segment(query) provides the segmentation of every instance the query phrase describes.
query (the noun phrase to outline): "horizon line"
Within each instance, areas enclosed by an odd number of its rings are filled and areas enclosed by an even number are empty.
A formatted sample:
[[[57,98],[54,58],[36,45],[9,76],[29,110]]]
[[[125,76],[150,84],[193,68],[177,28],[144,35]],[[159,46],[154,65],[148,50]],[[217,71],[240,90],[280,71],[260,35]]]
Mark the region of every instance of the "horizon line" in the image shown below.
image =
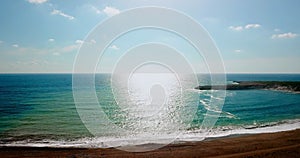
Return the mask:
[[[87,72],[74,73],[72,72],[0,72],[0,74],[113,74],[110,72],[95,72],[97,73]],[[198,72],[195,74],[300,74],[300,72],[233,72],[217,73],[206,73]]]

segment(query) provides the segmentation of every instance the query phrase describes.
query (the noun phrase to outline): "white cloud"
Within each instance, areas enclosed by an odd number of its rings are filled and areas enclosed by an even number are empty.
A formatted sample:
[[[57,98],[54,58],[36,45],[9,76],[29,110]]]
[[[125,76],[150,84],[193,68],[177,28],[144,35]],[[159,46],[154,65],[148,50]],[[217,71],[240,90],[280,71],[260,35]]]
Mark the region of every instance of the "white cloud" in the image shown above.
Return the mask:
[[[85,42],[82,40],[76,40],[75,43],[78,44],[83,44]]]
[[[102,13],[101,12],[101,10],[100,10],[94,6],[90,6],[92,7],[90,8],[98,14]]]
[[[229,29],[236,31],[241,31],[245,29],[256,29],[261,27],[261,25],[259,24],[248,24],[244,26],[229,26]]]
[[[30,55],[45,54],[46,54],[51,50],[47,49],[43,49],[30,47],[22,47],[16,44],[15,44],[11,46],[17,49],[11,49],[4,52],[8,54],[9,54],[13,55],[11,54],[18,55],[25,55],[23,54]]]
[[[103,10],[104,13],[109,16],[112,16],[120,13],[120,10],[119,10],[115,8],[106,6]]]
[[[78,49],[80,45],[78,44],[72,43],[74,44],[71,44],[59,47],[47,48],[40,48],[26,47],[22,47],[17,44],[10,45],[16,49],[8,49],[8,50],[3,52],[3,53],[11,55],[27,55],[25,56],[33,55],[31,56],[39,55],[43,55],[47,54],[54,55],[62,55],[66,53],[74,53]]]
[[[96,42],[96,40],[92,39],[90,42],[93,44],[97,43]]]
[[[259,24],[247,24],[245,27],[245,29],[258,28],[262,26]]]
[[[70,20],[76,19],[72,16],[67,14],[66,14],[60,10],[58,10],[54,9],[51,13],[53,15],[59,15],[63,17],[68,18]]]
[[[243,27],[241,26],[230,26],[229,29],[236,31],[242,31],[243,29]]]
[[[54,42],[56,40],[52,38],[51,38],[47,40],[50,42]]]
[[[45,65],[49,64],[49,62],[45,60],[39,59],[28,59],[30,60],[22,61],[18,61],[14,64],[25,66],[26,65],[32,65],[30,66],[35,65]]]
[[[29,65],[39,65],[39,61],[35,60],[31,61],[30,60]]]
[[[243,50],[237,49],[233,51],[236,53],[241,53],[242,51]]]
[[[26,0],[30,3],[37,4],[41,4],[47,2],[49,0]]]
[[[77,40],[76,39],[75,43],[80,45],[81,44],[85,43],[88,44],[95,44],[96,42],[96,40],[92,39],[88,42],[89,41]]]
[[[74,44],[72,45],[66,46],[61,49],[61,51],[65,53],[68,52],[74,51],[78,49],[79,47],[79,45],[78,44]]]
[[[59,50],[60,52],[64,53],[71,52],[77,50],[80,46],[82,44],[86,42],[82,40],[77,40],[76,39],[75,44],[70,45],[66,46]]]
[[[111,45],[113,46],[108,47],[114,50],[119,50],[119,48],[115,45]]]
[[[4,42],[0,40],[0,44]]]
[[[273,30],[276,32],[279,32],[281,30],[277,28]]]
[[[270,37],[273,39],[288,39],[297,37],[298,35],[294,33],[289,32],[289,33],[275,34],[274,34]]]

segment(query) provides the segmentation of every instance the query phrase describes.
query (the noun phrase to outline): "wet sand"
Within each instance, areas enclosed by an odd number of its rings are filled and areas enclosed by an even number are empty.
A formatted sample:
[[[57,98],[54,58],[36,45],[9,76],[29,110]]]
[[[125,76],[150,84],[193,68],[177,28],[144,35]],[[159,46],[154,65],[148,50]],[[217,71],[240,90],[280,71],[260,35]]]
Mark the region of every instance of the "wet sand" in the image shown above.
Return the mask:
[[[114,157],[135,158],[144,157],[151,158],[162,157],[160,158],[171,157],[179,158],[214,157],[222,158],[233,157],[237,158],[244,157],[265,157],[263,158],[287,157],[291,158],[300,156],[300,129],[297,130],[264,134],[259,134],[230,137],[221,138],[199,142],[188,142],[168,145],[160,149],[148,152],[135,153],[131,153],[119,150],[113,148],[103,149],[70,148],[61,148],[27,147],[0,147],[0,157],[4,158],[9,157],[71,157],[69,158],[78,157],[97,157],[110,158]]]

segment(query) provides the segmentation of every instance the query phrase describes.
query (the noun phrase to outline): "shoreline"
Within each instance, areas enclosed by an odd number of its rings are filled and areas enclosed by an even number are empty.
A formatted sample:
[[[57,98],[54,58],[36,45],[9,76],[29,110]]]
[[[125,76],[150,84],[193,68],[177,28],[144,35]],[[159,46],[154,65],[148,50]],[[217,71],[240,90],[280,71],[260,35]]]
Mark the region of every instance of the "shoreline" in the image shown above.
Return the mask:
[[[252,157],[297,157],[300,153],[300,128],[295,130],[272,133],[254,134],[223,137],[196,142],[183,142],[171,144],[157,150],[147,152],[133,153],[127,152],[113,148],[64,148],[42,147],[0,147],[0,151],[1,157],[126,157],[130,158],[131,157]]]
[[[231,137],[237,137],[247,135],[259,134],[268,133],[273,133],[293,130],[300,129],[300,119],[286,119],[288,120],[283,120],[279,122],[270,122],[267,124],[261,124],[261,126],[256,126],[254,127],[250,125],[249,127],[245,126],[241,128],[234,128],[230,129],[230,128],[226,129],[220,128],[218,130],[214,129],[210,132],[208,132],[206,136],[198,135],[199,130],[193,131],[189,133],[186,133],[176,139],[172,144],[180,143],[185,142],[196,142]],[[42,141],[34,141],[34,139],[29,139],[29,141],[21,139],[21,141],[19,138],[15,140],[10,139],[9,141],[2,140],[2,142],[0,138],[0,147],[35,147],[40,148],[38,147],[53,148],[88,148],[116,148],[119,146],[107,146],[106,142],[111,145],[109,142],[104,140],[110,140],[113,138],[107,137],[101,138],[102,146],[99,146],[99,140],[97,137],[94,141],[90,136],[85,138],[80,138],[79,140],[75,139],[71,140],[57,140],[45,139],[45,142],[40,139]],[[136,146],[146,145],[151,144],[159,144],[160,140],[164,140],[169,138],[167,134],[160,137],[157,137],[155,142],[145,142],[141,144],[136,144]],[[115,139],[113,141],[117,142],[122,141],[130,141],[130,138],[126,139],[121,140]],[[31,138],[31,134],[26,136],[23,136],[23,138]],[[88,144],[84,143],[88,140]],[[131,144],[127,146],[132,146]],[[201,138],[206,137],[203,139]]]
[[[260,126],[252,127],[253,126],[238,128],[229,128],[225,129],[221,127],[218,130],[214,129],[205,136],[201,135],[197,130],[186,133],[177,138],[172,144],[177,144],[193,142],[197,142],[215,140],[219,139],[237,137],[249,135],[269,133],[273,133],[289,131],[300,129],[300,119],[289,119],[279,122],[271,122],[267,124],[263,124],[259,127]],[[79,140],[75,139],[71,140],[66,139],[66,140],[61,139],[57,140],[45,139],[45,142],[41,138],[38,142],[33,139],[26,139],[31,137],[31,135],[23,136],[23,138],[27,138],[24,140],[19,138],[15,140],[11,139],[7,141],[4,139],[0,140],[0,148],[4,147],[21,148],[75,148],[92,149],[99,148],[103,149],[112,148],[119,148],[118,142],[114,145],[110,144],[113,142],[128,141],[132,140],[130,138],[124,139],[112,139],[111,137],[97,138],[93,139],[92,137],[80,138]],[[164,140],[168,139],[172,139],[167,135],[163,135],[155,139],[157,140],[153,142],[151,141],[149,142],[145,141],[135,145],[130,145],[131,143],[128,144],[128,146],[145,146],[153,144],[163,144]],[[126,144],[122,143],[123,145],[127,146]],[[201,138],[206,137],[203,139]]]

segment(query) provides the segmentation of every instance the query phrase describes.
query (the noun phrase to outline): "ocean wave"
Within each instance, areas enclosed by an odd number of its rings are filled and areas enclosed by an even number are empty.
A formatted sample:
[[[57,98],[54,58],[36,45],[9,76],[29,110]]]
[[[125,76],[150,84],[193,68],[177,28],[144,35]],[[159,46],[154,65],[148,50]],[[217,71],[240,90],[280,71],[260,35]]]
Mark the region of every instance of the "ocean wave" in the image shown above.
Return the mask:
[[[224,117],[236,119],[238,119],[240,118],[235,115],[229,112],[223,110],[223,112],[221,108],[220,110],[220,107],[214,107],[210,106],[208,102],[210,102],[210,100],[208,99],[202,99],[204,100],[200,100],[200,102],[207,111],[210,111],[216,113],[215,115],[207,114],[207,113],[203,115],[205,116],[220,117]]]
[[[214,138],[224,137],[234,135],[252,134],[265,133],[271,133],[283,131],[295,130],[300,128],[300,119],[294,119],[292,120],[286,120],[278,122],[273,122],[264,124],[260,124],[254,123],[252,125],[242,126],[221,126],[215,127],[208,132],[208,133],[203,130],[190,130],[171,133],[159,134],[154,138],[146,135],[123,137],[90,137],[78,138],[74,140],[63,140],[41,139],[37,140],[33,139],[19,140],[14,140],[13,138],[9,141],[4,142],[0,141],[0,146],[5,147],[44,147],[67,148],[104,148],[126,146],[130,145],[153,144],[163,144],[173,139],[175,143],[185,141],[201,141],[205,139]]]
[[[257,124],[255,123],[251,125],[241,126],[232,126],[222,127],[211,130],[207,137],[210,138],[221,137],[233,135],[251,134],[268,133],[272,133],[276,132],[287,131],[291,130],[300,129],[300,119],[295,119],[291,120],[287,120],[276,122],[271,122],[263,124]]]

